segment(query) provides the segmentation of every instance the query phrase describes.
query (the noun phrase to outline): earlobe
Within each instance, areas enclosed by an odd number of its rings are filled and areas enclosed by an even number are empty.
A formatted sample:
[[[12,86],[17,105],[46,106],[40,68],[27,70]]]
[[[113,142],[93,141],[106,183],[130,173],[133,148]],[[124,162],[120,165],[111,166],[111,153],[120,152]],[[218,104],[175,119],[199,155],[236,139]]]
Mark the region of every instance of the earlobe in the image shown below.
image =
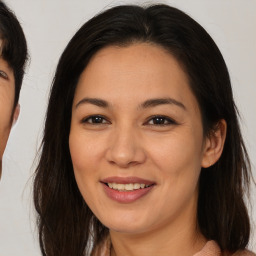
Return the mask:
[[[205,140],[204,151],[201,165],[203,168],[207,168],[215,164],[219,159],[221,155],[223,150],[226,137],[226,133],[227,127],[226,121],[224,119],[220,119],[222,120],[219,120],[215,127],[215,128]]]
[[[20,105],[19,102],[15,108],[13,115],[13,120],[12,125],[14,125],[16,123],[20,113]]]

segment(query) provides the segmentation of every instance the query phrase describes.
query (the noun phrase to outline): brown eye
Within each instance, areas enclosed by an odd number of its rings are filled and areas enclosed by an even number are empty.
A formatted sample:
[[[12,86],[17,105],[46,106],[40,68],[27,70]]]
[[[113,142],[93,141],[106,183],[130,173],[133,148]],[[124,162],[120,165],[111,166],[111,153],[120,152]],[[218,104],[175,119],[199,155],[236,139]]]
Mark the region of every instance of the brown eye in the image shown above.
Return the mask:
[[[90,116],[82,120],[82,123],[97,124],[104,124],[109,123],[104,117],[97,115],[93,116]]]
[[[4,71],[0,70],[0,77],[5,78],[3,79],[8,79],[8,76]]]
[[[149,120],[148,123],[150,125],[159,125],[159,126],[176,124],[176,122],[169,118],[164,116],[155,116]]]

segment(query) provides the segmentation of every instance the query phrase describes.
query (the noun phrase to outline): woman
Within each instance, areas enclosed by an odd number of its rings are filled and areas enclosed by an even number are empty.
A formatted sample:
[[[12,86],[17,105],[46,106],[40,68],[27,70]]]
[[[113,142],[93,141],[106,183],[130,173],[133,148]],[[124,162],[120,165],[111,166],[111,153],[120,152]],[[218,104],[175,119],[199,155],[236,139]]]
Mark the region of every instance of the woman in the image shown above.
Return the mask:
[[[18,103],[20,91],[22,83],[27,56],[27,49],[26,40],[22,29],[16,17],[1,0],[0,3],[0,119],[0,177],[1,179],[2,167],[2,157],[12,125],[17,119],[19,115],[19,110],[20,108]]]
[[[38,216],[40,245],[43,255],[222,255],[255,255],[245,250],[250,236],[249,219],[243,197],[248,188],[250,177],[250,164],[240,131],[227,68],[221,54],[212,39],[202,27],[183,12],[165,5],[157,5],[146,8],[135,6],[121,6],[105,11],[84,24],[71,40],[60,58],[53,84],[47,114],[41,156],[37,169],[34,186],[34,201]]]

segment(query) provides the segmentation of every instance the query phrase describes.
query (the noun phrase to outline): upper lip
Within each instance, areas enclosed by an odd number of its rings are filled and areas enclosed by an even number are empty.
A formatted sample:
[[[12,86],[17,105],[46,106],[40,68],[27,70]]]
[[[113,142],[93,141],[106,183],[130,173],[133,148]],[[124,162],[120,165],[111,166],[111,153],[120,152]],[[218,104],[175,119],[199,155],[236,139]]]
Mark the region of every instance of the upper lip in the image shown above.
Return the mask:
[[[155,184],[155,182],[141,178],[137,177],[122,177],[114,176],[112,177],[108,177],[104,179],[101,180],[102,183],[111,183],[124,184],[128,184],[135,183],[149,185]]]

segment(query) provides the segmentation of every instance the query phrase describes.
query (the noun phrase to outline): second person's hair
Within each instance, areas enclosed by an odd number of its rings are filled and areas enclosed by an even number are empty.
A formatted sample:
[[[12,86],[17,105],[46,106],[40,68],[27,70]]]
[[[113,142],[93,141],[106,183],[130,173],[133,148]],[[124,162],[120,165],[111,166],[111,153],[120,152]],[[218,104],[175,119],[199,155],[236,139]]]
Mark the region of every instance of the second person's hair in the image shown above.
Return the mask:
[[[9,65],[12,69],[14,74],[15,82],[15,91],[14,108],[18,102],[25,69],[26,62],[28,57],[27,45],[24,33],[20,24],[13,12],[0,0],[0,39],[2,42],[0,51],[0,55]]]

